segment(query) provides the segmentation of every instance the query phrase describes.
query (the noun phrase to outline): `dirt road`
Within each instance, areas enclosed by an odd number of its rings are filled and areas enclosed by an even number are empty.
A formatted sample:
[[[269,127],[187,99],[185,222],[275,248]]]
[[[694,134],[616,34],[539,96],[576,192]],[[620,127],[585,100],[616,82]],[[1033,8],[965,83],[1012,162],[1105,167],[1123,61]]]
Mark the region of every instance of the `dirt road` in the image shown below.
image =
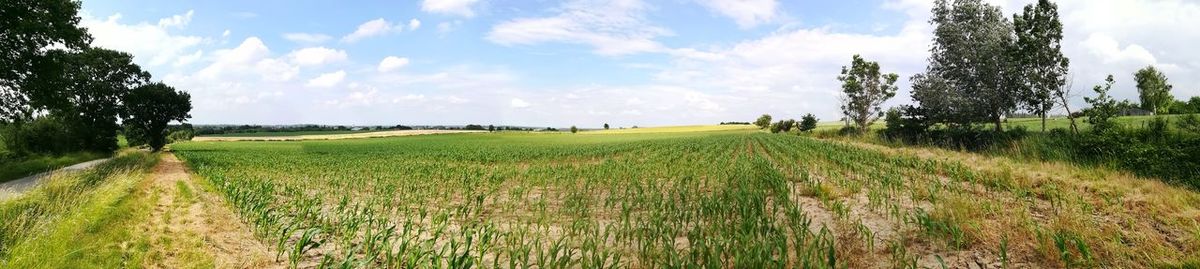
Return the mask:
[[[218,195],[209,191],[199,179],[191,176],[184,165],[174,155],[165,154],[154,170],[149,188],[143,188],[154,202],[150,218],[141,228],[150,239],[152,252],[146,266],[150,268],[283,268],[281,264],[273,260],[273,251],[254,237],[250,230]]]

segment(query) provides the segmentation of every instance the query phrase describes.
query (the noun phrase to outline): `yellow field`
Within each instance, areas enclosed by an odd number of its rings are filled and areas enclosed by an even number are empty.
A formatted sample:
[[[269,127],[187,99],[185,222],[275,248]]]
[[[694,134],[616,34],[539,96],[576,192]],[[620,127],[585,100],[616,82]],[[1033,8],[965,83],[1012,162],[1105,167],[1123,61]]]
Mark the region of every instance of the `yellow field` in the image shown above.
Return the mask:
[[[758,127],[751,125],[694,125],[692,126],[677,126],[655,127],[648,127],[632,129],[614,129],[606,130],[584,131],[580,132],[580,134],[629,134],[652,133],[668,133],[691,132],[723,131],[740,130],[756,130]]]

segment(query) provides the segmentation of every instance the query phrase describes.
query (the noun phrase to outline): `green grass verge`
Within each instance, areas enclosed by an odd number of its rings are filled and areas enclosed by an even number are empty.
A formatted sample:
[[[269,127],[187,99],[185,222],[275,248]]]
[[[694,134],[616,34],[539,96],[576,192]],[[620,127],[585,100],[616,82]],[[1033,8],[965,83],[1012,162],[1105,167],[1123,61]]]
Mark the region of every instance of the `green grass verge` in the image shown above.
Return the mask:
[[[60,174],[47,178],[45,183],[16,199],[0,202],[0,218],[5,220],[0,226],[0,268],[122,268],[139,266],[149,244],[135,235],[139,231],[133,227],[141,222],[152,208],[147,199],[139,199],[143,194],[133,191],[139,182],[143,182],[147,171],[157,161],[157,155],[138,152],[132,152],[100,166],[83,172]]]
[[[89,152],[78,152],[59,156],[46,156],[38,155],[21,158],[0,163],[0,183],[6,182],[34,174],[52,170],[82,162],[108,157],[108,154]]]

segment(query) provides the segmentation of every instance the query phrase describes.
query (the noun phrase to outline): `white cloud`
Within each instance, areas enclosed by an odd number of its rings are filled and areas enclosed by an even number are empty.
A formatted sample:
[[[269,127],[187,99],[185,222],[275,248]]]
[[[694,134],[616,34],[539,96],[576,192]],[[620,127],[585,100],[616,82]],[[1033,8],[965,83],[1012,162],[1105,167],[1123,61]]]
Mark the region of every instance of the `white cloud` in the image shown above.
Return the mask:
[[[335,72],[323,74],[319,76],[308,81],[306,86],[311,87],[324,88],[328,88],[336,86],[344,80],[346,76],[346,72],[341,70]]]
[[[606,55],[620,55],[647,52],[666,51],[665,47],[653,38],[670,34],[669,30],[651,25],[641,14],[649,7],[639,0],[602,1],[596,0],[571,1],[563,5],[562,12],[555,16],[535,18],[520,18],[507,21],[495,26],[487,35],[487,39],[500,45],[533,45],[543,43],[567,43],[592,46],[595,53]]]
[[[421,21],[417,19],[414,18],[409,21],[408,26],[410,31],[418,29],[421,25]]]
[[[172,30],[186,27],[195,12],[189,11],[184,14],[161,19],[156,25],[143,22],[135,24],[121,24],[122,14],[116,14],[103,19],[93,17],[85,11],[81,13],[81,26],[85,27],[94,38],[92,45],[112,49],[124,51],[136,55],[135,60],[140,64],[151,67],[175,62],[188,51],[204,42],[203,37],[172,34]]]
[[[181,56],[177,59],[173,65],[175,67],[180,67],[189,65],[199,60],[203,55],[203,50],[196,50],[193,54]]]
[[[479,3],[479,0],[422,0],[421,9],[425,12],[448,15],[455,15],[465,17],[472,17],[476,15],[474,9],[475,5]]]
[[[230,36],[231,34],[231,30],[227,29],[222,33],[222,38],[226,38]]]
[[[1118,41],[1104,34],[1092,34],[1085,40],[1078,45],[1085,48],[1094,56],[1098,58],[1105,63],[1132,62],[1141,65],[1146,65],[1153,64],[1157,62],[1156,58],[1147,50],[1143,47],[1136,44],[1131,44],[1123,48],[1120,47]]]
[[[332,37],[328,35],[323,34],[309,33],[288,33],[283,35],[284,38],[291,41],[299,43],[312,44],[316,44],[323,43],[331,39]]]
[[[409,59],[405,58],[392,56],[389,56],[382,59],[377,68],[377,71],[382,72],[388,72],[405,66],[409,63]]]
[[[181,28],[187,25],[191,20],[194,14],[194,10],[190,10],[183,14],[179,15],[175,15],[171,17],[165,18],[160,19],[157,25],[160,27],[165,28],[172,27]]]
[[[531,106],[531,104],[526,101],[519,98],[512,98],[510,102],[510,106],[514,108],[527,108]]]
[[[391,23],[384,19],[379,18],[374,20],[368,21],[362,24],[352,33],[342,38],[342,42],[352,43],[368,37],[380,36],[392,32],[395,28]],[[402,27],[398,29],[403,29]]]
[[[347,53],[342,50],[338,50],[321,47],[312,47],[294,51],[288,55],[293,63],[303,66],[314,66],[343,61],[347,60]]]
[[[779,4],[777,0],[697,0],[697,2],[714,12],[733,19],[740,27],[745,28],[753,27],[762,24],[774,22],[779,19],[780,15],[778,10]]]
[[[214,80],[236,79],[249,74],[257,75],[264,80],[271,81],[289,81],[299,73],[299,68],[279,59],[269,58],[270,50],[258,37],[248,37],[239,46],[232,49],[217,50],[214,54],[216,58],[213,63],[197,72],[195,75],[203,79]]]

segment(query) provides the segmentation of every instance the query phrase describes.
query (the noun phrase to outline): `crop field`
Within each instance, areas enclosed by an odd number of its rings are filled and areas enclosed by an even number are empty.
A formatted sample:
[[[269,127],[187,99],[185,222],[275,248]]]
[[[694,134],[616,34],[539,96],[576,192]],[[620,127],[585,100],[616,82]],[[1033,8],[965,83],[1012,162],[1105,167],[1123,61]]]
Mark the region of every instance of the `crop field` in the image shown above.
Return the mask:
[[[1025,164],[954,152],[893,150],[745,130],[595,135],[503,133],[418,136],[329,141],[245,142],[187,142],[173,145],[174,152],[198,175],[209,181],[253,230],[256,237],[273,249],[276,260],[295,267],[468,268],[816,268],[1117,267],[1200,266],[1200,196],[1189,190],[1102,169],[1083,169],[1060,164]]]

